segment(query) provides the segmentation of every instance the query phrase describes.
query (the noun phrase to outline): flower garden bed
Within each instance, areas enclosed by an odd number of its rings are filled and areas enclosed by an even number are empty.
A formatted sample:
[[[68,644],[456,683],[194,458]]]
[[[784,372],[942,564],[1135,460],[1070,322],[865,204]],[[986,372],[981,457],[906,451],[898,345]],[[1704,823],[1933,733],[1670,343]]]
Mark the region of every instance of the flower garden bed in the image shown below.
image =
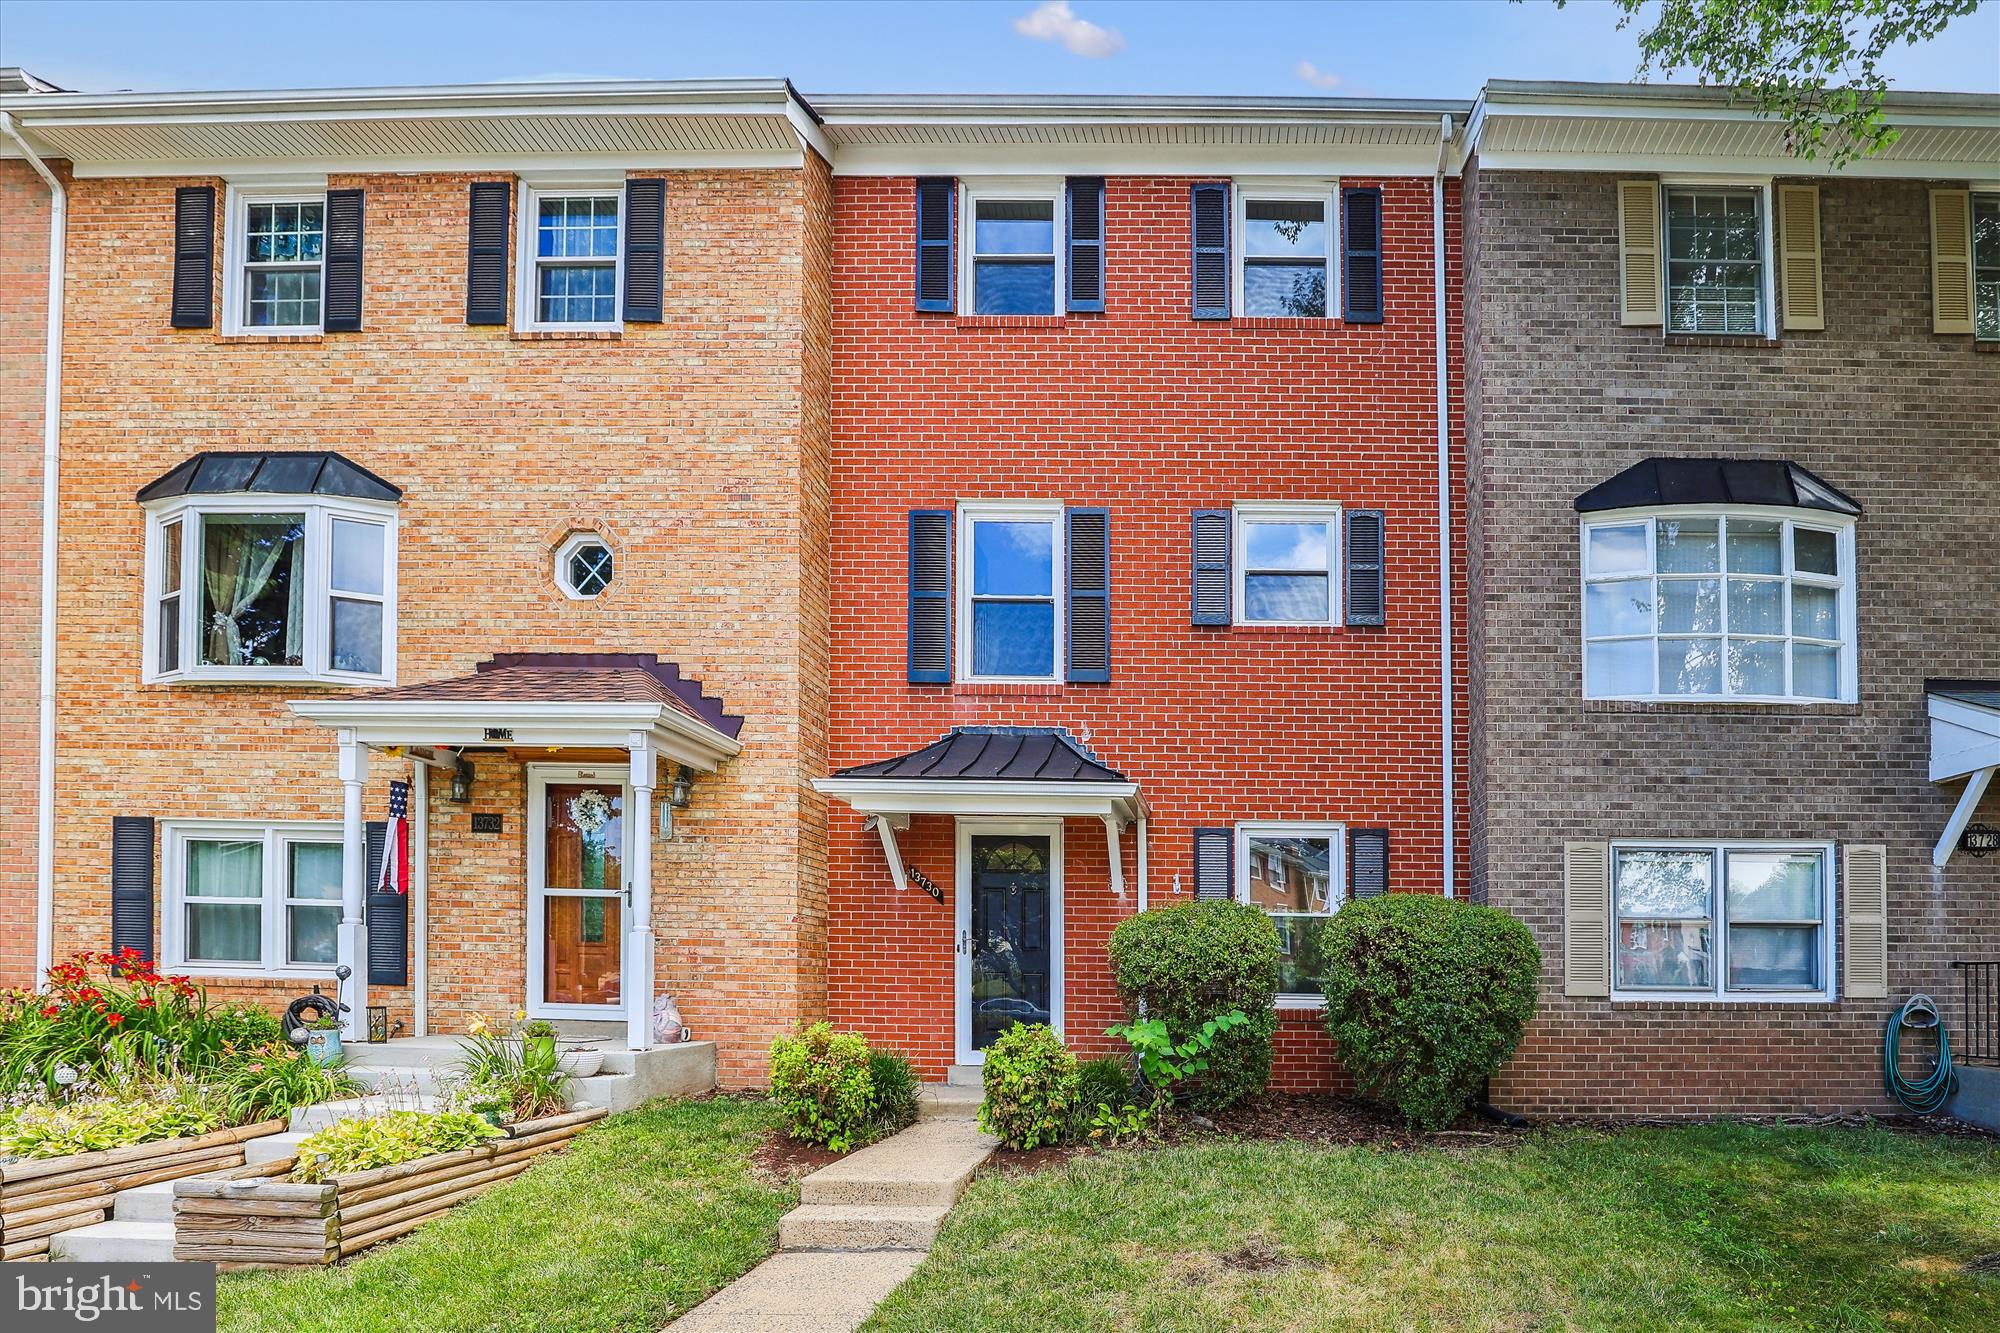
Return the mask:
[[[502,1138],[474,1147],[338,1176],[317,1184],[266,1178],[184,1179],[175,1185],[176,1260],[214,1262],[225,1268],[327,1265],[404,1234],[485,1189],[522,1173],[536,1156],[562,1147],[608,1113],[602,1107],[508,1125]]]
[[[138,1186],[243,1166],[246,1141],[285,1130],[284,1120],[270,1120],[190,1137],[167,1139],[107,1150],[57,1157],[0,1161],[0,1258],[9,1261],[46,1259],[52,1235],[106,1220],[116,1192]]]

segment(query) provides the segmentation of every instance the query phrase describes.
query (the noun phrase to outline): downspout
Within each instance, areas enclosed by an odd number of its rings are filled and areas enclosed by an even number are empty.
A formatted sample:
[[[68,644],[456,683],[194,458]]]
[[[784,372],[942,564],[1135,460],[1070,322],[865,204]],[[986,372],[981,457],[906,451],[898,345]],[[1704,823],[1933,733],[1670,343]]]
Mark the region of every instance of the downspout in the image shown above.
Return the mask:
[[[52,964],[53,937],[54,786],[56,681],[56,589],[62,334],[67,202],[64,186],[20,133],[15,116],[0,111],[0,132],[15,144],[51,191],[43,419],[41,598],[40,605],[35,980],[38,985]]]
[[[1452,117],[1441,115],[1439,152],[1433,179],[1434,298],[1439,563],[1441,716],[1442,722],[1442,863],[1444,896],[1455,895],[1455,737],[1451,549],[1452,537],[1444,181],[1446,161],[1452,134]]]
[[[1142,913],[1148,910],[1149,902],[1148,873],[1148,844],[1149,818],[1142,805],[1136,821],[1136,875],[1138,883],[1138,911]]]

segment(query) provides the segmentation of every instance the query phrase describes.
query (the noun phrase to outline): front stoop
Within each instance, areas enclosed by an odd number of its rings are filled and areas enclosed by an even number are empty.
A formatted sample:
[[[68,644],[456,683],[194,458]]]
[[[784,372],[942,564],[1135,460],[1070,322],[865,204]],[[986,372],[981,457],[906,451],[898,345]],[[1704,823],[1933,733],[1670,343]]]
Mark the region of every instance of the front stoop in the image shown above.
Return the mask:
[[[565,1032],[565,1044],[589,1044],[603,1053],[603,1064],[599,1074],[572,1080],[568,1104],[574,1109],[601,1106],[614,1113],[632,1109],[655,1098],[696,1096],[716,1088],[716,1047],[712,1041],[695,1041],[656,1047],[642,1052],[625,1048],[622,1041]],[[359,1044],[348,1047],[347,1070],[378,1095],[405,1098],[435,1094],[443,1077],[457,1070],[461,1053],[458,1038],[444,1036],[399,1039],[385,1044]]]

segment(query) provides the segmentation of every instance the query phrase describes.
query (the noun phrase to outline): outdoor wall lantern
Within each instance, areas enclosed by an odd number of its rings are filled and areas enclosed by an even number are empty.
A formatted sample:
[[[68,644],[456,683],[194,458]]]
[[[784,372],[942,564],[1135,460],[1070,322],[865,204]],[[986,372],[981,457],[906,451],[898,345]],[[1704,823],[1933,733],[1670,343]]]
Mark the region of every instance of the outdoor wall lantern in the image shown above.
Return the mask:
[[[689,805],[694,774],[690,767],[684,764],[679,766],[671,785],[668,797],[668,804],[674,809],[685,809]]]
[[[470,802],[474,777],[473,766],[460,756],[451,773],[449,783],[449,800],[454,803],[465,804]]]
[[[386,1005],[372,1005],[366,1007],[367,1023],[370,1043],[385,1043],[389,1038],[389,1028],[388,1009]]]

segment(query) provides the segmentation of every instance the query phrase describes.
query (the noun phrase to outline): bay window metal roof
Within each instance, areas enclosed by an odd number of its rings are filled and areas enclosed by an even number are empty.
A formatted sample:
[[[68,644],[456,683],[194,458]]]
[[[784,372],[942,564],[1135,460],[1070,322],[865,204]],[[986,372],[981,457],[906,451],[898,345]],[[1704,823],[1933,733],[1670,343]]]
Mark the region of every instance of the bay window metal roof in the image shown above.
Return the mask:
[[[1063,731],[1043,728],[959,727],[933,743],[905,755],[839,770],[832,776],[838,779],[866,778],[892,780],[969,781],[1088,782],[1126,783],[1126,777],[1096,760]]]
[[[1577,511],[1587,513],[1637,508],[1730,505],[1765,506],[1817,510],[1854,517],[1862,512],[1859,504],[1803,467],[1790,461],[1717,458],[1653,458],[1647,458],[1577,496],[1573,503]]]
[[[261,493],[289,495],[315,495],[364,500],[396,502],[403,498],[401,489],[336,453],[325,451],[298,452],[202,452],[192,456],[140,490],[136,498],[141,503],[186,495]]]

